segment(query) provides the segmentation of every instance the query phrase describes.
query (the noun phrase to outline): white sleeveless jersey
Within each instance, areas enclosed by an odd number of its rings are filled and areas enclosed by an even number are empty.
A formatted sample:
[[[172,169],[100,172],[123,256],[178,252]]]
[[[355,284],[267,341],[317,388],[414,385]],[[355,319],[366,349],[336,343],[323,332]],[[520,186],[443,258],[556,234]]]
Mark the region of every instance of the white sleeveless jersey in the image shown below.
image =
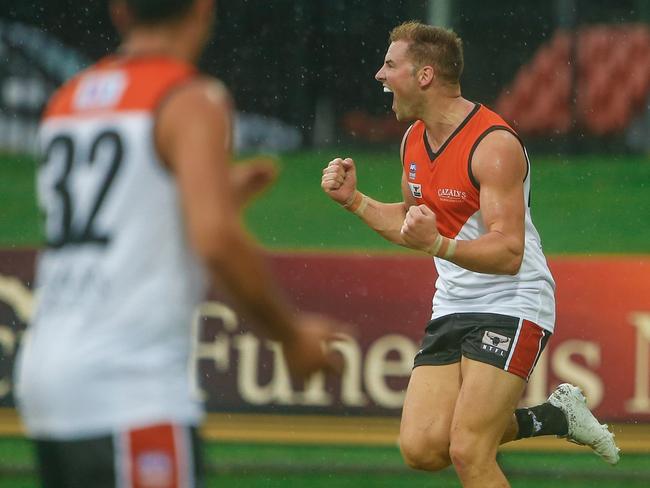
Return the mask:
[[[108,58],[76,77],[55,94],[45,114],[39,137],[43,156],[38,172],[38,200],[46,216],[47,248],[40,254],[37,265],[37,309],[20,354],[17,375],[18,401],[28,432],[35,437],[68,438],[88,436],[159,421],[198,423],[202,408],[190,390],[190,323],[193,310],[203,296],[206,282],[198,260],[188,247],[175,180],[158,158],[153,137],[154,112],[169,91],[196,75],[192,67],[167,58],[125,58]]]
[[[471,160],[476,147],[485,136],[495,130],[505,130],[517,135],[498,115],[478,103],[473,110],[437,153],[432,151],[426,138],[424,122],[418,121],[408,131],[403,157],[404,170],[410,190],[418,204],[425,204],[436,213],[438,229],[443,236],[460,240],[476,240],[487,232],[482,219],[479,194],[480,189],[471,172]],[[473,272],[442,259],[434,258],[438,276],[433,302],[432,319],[455,313],[494,313],[518,317],[532,322],[553,333],[555,320],[555,284],[543,253],[539,235],[532,221],[530,211],[530,164],[526,155],[528,169],[524,183],[525,225],[525,245],[522,265],[517,275],[497,275]]]

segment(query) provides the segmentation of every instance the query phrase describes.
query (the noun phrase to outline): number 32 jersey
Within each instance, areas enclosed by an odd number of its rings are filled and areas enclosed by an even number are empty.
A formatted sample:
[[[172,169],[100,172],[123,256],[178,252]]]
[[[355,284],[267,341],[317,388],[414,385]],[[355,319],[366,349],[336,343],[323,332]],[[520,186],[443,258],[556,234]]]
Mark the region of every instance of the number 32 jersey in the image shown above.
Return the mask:
[[[37,309],[21,350],[17,375],[18,400],[27,429],[33,437],[80,437],[158,421],[199,422],[202,409],[190,390],[190,322],[194,308],[203,297],[206,282],[200,263],[189,247],[184,229],[180,200],[173,176],[158,158],[154,138],[155,111],[172,90],[190,81],[196,74],[193,67],[168,58],[131,58],[109,57],[77,76],[56,93],[46,110],[40,132],[40,145],[43,155],[37,178],[39,203],[46,216],[47,247],[39,257],[37,268]]]

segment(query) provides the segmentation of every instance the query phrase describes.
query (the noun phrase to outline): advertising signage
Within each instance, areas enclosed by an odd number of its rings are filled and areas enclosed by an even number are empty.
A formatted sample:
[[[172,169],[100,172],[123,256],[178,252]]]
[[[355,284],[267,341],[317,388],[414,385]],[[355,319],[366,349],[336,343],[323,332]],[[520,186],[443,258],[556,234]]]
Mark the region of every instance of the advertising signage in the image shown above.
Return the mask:
[[[291,380],[280,345],[259,335],[255,325],[239,314],[215,289],[197,309],[188,327],[194,348],[190,370],[196,391],[205,401],[209,412],[236,412],[395,416],[399,415],[414,356],[430,313],[436,270],[427,257],[365,255],[275,254],[268,258],[287,297],[300,309],[330,315],[351,324],[350,333],[331,346],[341,357],[344,367],[340,378],[320,373],[301,385]],[[571,382],[582,387],[595,414],[609,421],[650,421],[650,257],[581,258],[575,257],[549,260],[557,285],[557,328],[529,383],[522,402],[527,405],[543,402],[558,382]],[[16,349],[35,306],[32,284],[34,251],[5,251],[0,253],[0,406],[12,407],[12,370]]]

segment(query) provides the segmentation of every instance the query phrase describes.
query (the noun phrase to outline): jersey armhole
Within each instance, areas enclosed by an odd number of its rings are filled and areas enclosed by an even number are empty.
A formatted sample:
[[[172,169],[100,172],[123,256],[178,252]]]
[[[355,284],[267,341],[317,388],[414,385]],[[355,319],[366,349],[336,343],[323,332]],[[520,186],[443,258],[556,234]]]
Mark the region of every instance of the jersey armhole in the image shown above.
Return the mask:
[[[496,125],[488,128],[476,139],[469,153],[467,166],[469,179],[474,187],[478,190],[480,190],[480,184],[473,174],[472,167],[472,161],[474,153],[480,143],[486,136],[495,131],[502,130],[509,132],[515,137],[520,144],[526,161],[526,173],[524,177],[524,182],[529,175],[530,164],[526,150],[522,140],[514,130],[507,126],[500,125]]]
[[[199,78],[199,74],[193,74],[174,83],[168,87],[157,103],[153,111],[153,117],[152,138],[156,155],[160,163],[160,165],[166,172],[171,173],[171,166],[162,155],[159,149],[157,131],[159,117],[162,110],[172,97],[177,93]]]

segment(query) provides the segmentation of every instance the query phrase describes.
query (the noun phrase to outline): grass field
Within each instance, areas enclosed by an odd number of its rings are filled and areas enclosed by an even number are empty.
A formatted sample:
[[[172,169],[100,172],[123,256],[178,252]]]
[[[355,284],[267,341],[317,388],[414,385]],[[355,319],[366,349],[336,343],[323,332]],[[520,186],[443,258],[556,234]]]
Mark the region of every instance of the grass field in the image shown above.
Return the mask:
[[[650,211],[650,160],[639,157],[582,157],[569,160],[556,157],[533,157],[532,180],[532,214],[548,254],[635,253],[650,253],[650,226],[647,222]],[[403,252],[398,248],[384,241],[359,223],[355,216],[343,212],[322,193],[319,186],[322,167],[337,154],[354,156],[357,163],[360,189],[379,200],[392,201],[399,199],[400,166],[397,154],[383,152],[322,150],[318,152],[303,152],[283,156],[281,160],[282,173],[274,188],[252,205],[246,214],[250,227],[265,245],[275,249],[344,250],[365,250]],[[34,163],[31,159],[3,157],[0,161],[0,246],[33,246],[41,242],[39,218],[34,199]]]
[[[570,161],[556,157],[537,157],[533,156],[532,213],[548,254],[595,254],[650,253],[650,160],[632,157],[610,158],[574,158]],[[277,185],[246,211],[248,225],[264,244],[275,250],[354,251],[405,252],[386,243],[326,198],[319,189],[321,169],[329,159],[338,155],[354,157],[357,163],[361,190],[378,199],[388,201],[399,199],[400,168],[396,153],[326,151],[286,155],[281,159],[282,173]],[[205,449],[209,487],[417,487],[459,487],[456,475],[449,470],[434,476],[411,471],[404,467],[396,447],[275,445],[226,442],[209,442]],[[506,452],[499,458],[514,487],[539,488],[650,487],[650,456],[643,454],[625,454],[619,466],[611,468],[590,453],[548,453]],[[37,208],[34,202],[34,161],[28,158],[0,157],[0,247],[38,246],[42,239]],[[0,438],[0,488],[19,488],[36,487],[30,445],[22,438]]]
[[[375,487],[460,487],[455,474],[450,468],[434,476],[409,470],[403,465],[397,447],[303,446],[287,446],[264,444],[222,443],[214,442],[207,445],[204,453],[207,461],[208,487],[267,488],[331,487],[342,488]],[[513,487],[540,488],[615,488],[640,488],[650,486],[650,464],[647,455],[628,455],[613,469],[590,453],[569,454],[509,452],[500,455],[500,462],[511,481]],[[0,439],[0,457],[4,473],[0,480],[0,488],[35,488],[30,446],[24,439]]]

